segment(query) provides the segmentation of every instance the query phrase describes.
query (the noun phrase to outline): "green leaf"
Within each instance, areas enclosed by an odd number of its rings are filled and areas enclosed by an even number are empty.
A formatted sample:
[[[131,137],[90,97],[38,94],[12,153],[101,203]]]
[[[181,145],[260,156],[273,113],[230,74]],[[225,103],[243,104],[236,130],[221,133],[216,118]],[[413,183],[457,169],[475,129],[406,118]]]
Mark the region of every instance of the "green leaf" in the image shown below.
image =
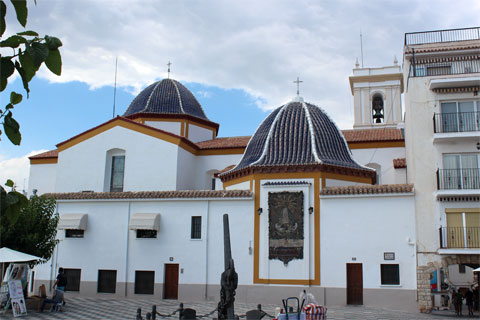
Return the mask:
[[[18,35],[13,35],[5,40],[0,42],[0,47],[7,47],[16,48],[22,43],[26,43],[27,40],[25,38]]]
[[[6,79],[12,75],[14,71],[14,65],[10,58],[8,58],[2,57],[0,60],[0,74],[2,79]]]
[[[11,0],[16,12],[18,22],[24,27],[26,26],[28,13],[27,4],[26,0]]]
[[[28,52],[24,52],[20,54],[19,55],[19,59],[22,67],[25,72],[27,82],[29,82],[33,77],[38,69],[38,67],[35,67],[34,64],[33,60],[31,56]]]
[[[17,33],[17,35],[24,36],[34,36],[38,37],[39,36],[37,32],[29,30],[28,31],[24,31],[24,32]]]
[[[0,1],[0,36],[2,36],[6,28],[5,15],[6,17],[6,6],[4,2],[2,1]]]
[[[27,99],[29,96],[29,92],[30,92],[28,84],[29,80],[25,71],[20,65],[20,64],[17,60],[15,63],[15,67],[20,75],[21,77],[24,88],[26,90],[27,94]]]
[[[6,105],[5,110],[13,109],[14,107],[14,105],[10,103]]]
[[[22,95],[20,94],[15,93],[17,92],[12,91],[10,97],[10,103],[14,105],[20,103],[22,100]]]
[[[5,182],[5,186],[10,187],[12,187],[13,189],[14,183],[11,179],[7,179],[6,184]]]
[[[2,92],[6,87],[8,82],[6,78],[1,78],[0,81],[0,92]]]
[[[61,75],[62,63],[61,57],[60,53],[58,49],[54,49],[56,50],[50,50],[47,58],[45,61],[45,63],[49,70],[53,73],[59,76]]]
[[[4,130],[6,135],[9,139],[14,145],[20,145],[21,139],[21,134],[19,130],[20,126],[16,120],[12,118],[12,112],[11,114],[10,110],[4,118]]]
[[[63,45],[61,41],[57,38],[55,37],[51,37],[47,35],[46,34],[44,38],[49,50],[53,50],[57,49],[61,46]]]
[[[32,45],[25,46],[27,51],[31,56],[33,60],[33,63],[36,68],[40,67],[41,63],[45,61],[49,54],[49,50],[47,45],[42,43],[34,42],[30,44]]]

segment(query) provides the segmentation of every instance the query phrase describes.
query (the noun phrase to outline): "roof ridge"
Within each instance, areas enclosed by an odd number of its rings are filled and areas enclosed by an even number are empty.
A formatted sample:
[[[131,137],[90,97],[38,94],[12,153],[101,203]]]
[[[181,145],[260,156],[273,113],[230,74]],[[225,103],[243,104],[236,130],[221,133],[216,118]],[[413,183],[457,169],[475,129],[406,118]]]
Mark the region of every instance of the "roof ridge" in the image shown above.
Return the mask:
[[[171,80],[175,87],[177,94],[179,100],[180,108],[183,114],[185,114],[185,112],[183,108],[182,96],[181,98],[181,96],[177,85],[173,79],[168,79]]]

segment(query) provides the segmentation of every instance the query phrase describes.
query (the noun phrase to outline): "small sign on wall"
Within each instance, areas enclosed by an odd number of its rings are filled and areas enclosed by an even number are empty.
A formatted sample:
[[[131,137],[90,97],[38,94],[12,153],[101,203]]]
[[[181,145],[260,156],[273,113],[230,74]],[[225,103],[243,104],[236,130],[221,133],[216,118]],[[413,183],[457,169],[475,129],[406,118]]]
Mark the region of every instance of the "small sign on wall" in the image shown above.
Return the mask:
[[[393,252],[384,252],[384,260],[395,260],[395,253]]]

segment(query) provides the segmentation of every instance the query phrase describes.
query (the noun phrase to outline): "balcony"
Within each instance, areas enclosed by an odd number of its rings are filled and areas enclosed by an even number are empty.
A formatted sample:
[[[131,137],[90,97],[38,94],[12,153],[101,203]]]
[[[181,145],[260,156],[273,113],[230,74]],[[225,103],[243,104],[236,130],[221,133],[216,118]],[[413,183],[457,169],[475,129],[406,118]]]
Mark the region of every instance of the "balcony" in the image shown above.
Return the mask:
[[[475,112],[469,112],[447,113],[434,113],[434,133],[448,133],[469,132],[480,131],[480,112],[479,111]]]
[[[462,56],[458,57],[441,58],[431,59],[417,59],[416,57],[412,58],[412,62],[410,66],[409,77],[422,77],[445,76],[455,75],[472,74],[480,73],[480,61],[477,56]],[[474,85],[471,87],[475,88],[478,87]]]
[[[480,248],[480,227],[439,227],[440,247],[442,249],[476,249]]]
[[[405,46],[412,45],[452,42],[457,41],[476,40],[480,39],[480,27],[474,27],[472,28],[465,28],[457,29],[441,30],[407,33],[405,35]]]
[[[463,190],[480,189],[480,168],[464,168],[462,169],[438,169],[436,174],[437,178],[437,186],[438,190]]]

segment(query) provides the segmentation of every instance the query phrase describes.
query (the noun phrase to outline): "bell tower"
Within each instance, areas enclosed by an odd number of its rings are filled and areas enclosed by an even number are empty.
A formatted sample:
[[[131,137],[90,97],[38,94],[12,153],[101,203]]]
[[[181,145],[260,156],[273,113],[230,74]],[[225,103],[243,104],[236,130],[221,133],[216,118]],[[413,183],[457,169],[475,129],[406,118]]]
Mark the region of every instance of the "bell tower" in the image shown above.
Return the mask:
[[[353,75],[349,77],[351,91],[354,98],[354,129],[364,129],[383,127],[397,127],[398,124],[403,122],[402,117],[401,95],[403,92],[403,74],[396,58],[395,57],[393,66],[389,66],[377,68],[360,68],[357,60],[353,71]]]

